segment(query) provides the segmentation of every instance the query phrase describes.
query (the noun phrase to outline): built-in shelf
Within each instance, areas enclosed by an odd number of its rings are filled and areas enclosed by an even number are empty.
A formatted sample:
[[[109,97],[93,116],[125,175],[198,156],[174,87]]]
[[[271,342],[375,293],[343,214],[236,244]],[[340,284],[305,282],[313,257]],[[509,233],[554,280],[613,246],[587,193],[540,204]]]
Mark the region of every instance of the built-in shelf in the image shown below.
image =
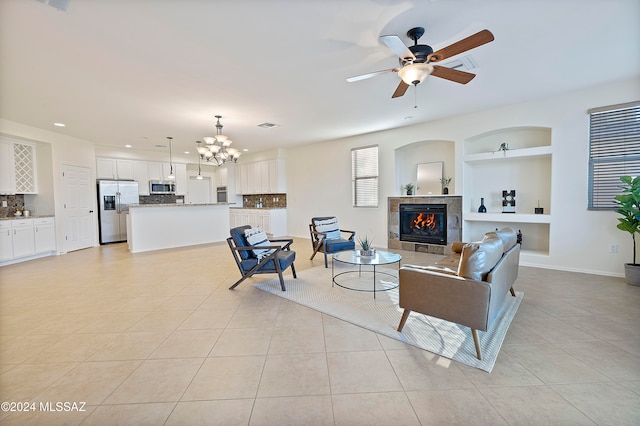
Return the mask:
[[[551,204],[552,158],[551,128],[529,126],[498,129],[474,136],[465,141],[463,168],[464,174],[463,235],[469,241],[480,240],[486,231],[503,227],[510,227],[522,233],[523,241],[522,247],[524,256],[549,256],[551,219],[553,212]],[[502,213],[502,192],[506,191],[516,190],[516,213]],[[477,213],[478,206],[482,203],[489,213]],[[533,214],[536,207],[542,207],[546,214]],[[507,146],[506,150],[499,150],[502,145]]]
[[[528,157],[549,156],[552,154],[552,146],[540,146],[536,147],[517,149],[513,149],[505,151],[496,151],[479,153],[466,155],[463,160],[467,163],[473,163],[491,161],[502,161],[511,159]]]
[[[468,213],[463,213],[463,221],[490,222],[521,223],[551,223],[551,215],[537,214],[502,213],[479,213],[472,212]]]

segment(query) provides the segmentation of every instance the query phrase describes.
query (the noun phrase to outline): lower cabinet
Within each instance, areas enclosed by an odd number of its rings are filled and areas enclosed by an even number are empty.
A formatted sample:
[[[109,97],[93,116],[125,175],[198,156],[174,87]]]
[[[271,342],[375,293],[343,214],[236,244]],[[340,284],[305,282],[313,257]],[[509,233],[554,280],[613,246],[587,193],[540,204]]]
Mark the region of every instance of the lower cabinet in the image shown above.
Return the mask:
[[[28,218],[0,221],[0,265],[5,265],[19,262],[47,255],[54,254],[56,250],[55,225],[53,216],[44,218]]]
[[[230,224],[232,228],[245,225],[249,225],[253,227],[261,226],[269,237],[279,237],[287,235],[286,216],[286,209],[256,209],[230,208]]]

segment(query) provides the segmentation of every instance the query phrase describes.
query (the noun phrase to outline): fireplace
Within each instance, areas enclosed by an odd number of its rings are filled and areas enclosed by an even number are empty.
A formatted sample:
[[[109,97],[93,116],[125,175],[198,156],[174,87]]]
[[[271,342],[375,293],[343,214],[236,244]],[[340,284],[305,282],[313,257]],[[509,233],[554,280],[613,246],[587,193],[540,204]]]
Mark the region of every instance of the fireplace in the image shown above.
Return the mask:
[[[399,204],[399,236],[400,241],[408,241],[428,244],[447,245],[447,204]]]

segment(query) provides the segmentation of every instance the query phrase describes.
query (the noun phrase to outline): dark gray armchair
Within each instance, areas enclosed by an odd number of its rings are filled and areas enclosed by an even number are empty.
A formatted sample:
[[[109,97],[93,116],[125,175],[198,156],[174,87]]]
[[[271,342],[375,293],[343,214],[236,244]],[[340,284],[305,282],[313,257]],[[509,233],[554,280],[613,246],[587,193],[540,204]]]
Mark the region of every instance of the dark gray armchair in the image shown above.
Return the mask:
[[[313,253],[310,260],[313,260],[316,254],[320,252],[324,253],[325,268],[328,267],[327,255],[333,253],[355,249],[354,231],[339,229],[337,220],[334,215],[329,217],[313,217],[309,226],[312,245],[313,247]],[[346,233],[346,238],[341,234]]]
[[[290,267],[294,278],[297,278],[294,264],[296,253],[289,248],[293,241],[292,239],[285,239],[269,240],[270,245],[266,246],[253,246],[248,243],[244,231],[251,228],[249,225],[232,228],[230,232],[231,236],[227,240],[229,246],[242,276],[236,283],[232,285],[229,289],[233,289],[246,279],[256,274],[278,273],[282,291],[286,290],[283,278],[283,271]],[[263,250],[266,249],[273,250],[269,253],[260,259],[253,252],[257,249]],[[285,243],[281,245],[276,243]]]

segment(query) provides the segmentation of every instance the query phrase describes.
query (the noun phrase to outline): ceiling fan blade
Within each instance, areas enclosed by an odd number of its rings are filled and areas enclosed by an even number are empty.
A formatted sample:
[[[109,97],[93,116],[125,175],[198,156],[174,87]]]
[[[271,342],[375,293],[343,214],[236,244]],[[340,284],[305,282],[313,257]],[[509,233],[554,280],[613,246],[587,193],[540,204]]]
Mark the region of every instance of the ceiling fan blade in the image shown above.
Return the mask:
[[[450,68],[434,65],[434,70],[431,75],[449,80],[458,83],[462,84],[466,84],[472,80],[476,75],[471,73]]]
[[[415,59],[414,55],[398,36],[394,35],[384,35],[380,37],[380,38],[383,43],[387,45],[398,57],[403,59],[408,58]]]
[[[393,68],[391,69],[372,72],[366,74],[350,77],[345,80],[348,82],[353,82],[374,77],[380,75],[398,71],[398,68]]]
[[[400,97],[404,95],[407,90],[409,86],[408,84],[401,80],[398,86],[392,96],[392,98]]]
[[[477,33],[430,54],[427,59],[428,62],[437,62],[467,51],[490,42],[494,40],[494,36],[490,31],[485,29]]]

